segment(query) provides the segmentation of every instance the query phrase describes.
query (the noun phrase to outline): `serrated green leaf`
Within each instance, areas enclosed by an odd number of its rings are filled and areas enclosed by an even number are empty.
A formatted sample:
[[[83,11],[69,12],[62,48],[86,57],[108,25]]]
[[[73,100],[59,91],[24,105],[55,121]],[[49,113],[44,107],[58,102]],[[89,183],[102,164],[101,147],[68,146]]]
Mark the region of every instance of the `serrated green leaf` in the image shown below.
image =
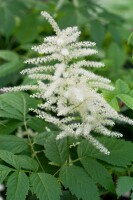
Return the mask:
[[[35,173],[30,176],[30,180],[33,190],[34,194],[35,193],[39,200],[58,200],[60,199],[61,191],[60,186],[56,179],[56,177],[55,179],[52,175],[45,173]]]
[[[65,187],[65,188],[69,188],[69,189],[73,195],[74,194],[78,199],[88,200],[89,197],[89,200],[99,200],[99,197],[97,188],[95,184],[92,179],[88,176],[84,169],[76,166],[69,166],[67,167],[63,167],[60,173],[60,177],[61,181]]]
[[[19,92],[15,93],[14,92],[12,93],[5,93],[0,96],[0,109],[5,112],[2,113],[3,115],[2,117],[13,118],[18,119],[22,121],[26,120],[28,111],[29,111],[29,108],[35,108],[37,105],[38,101],[34,99],[29,97],[29,95],[23,92]],[[1,117],[1,114],[0,115]]]
[[[44,145],[47,141],[47,139],[51,136],[51,132],[45,132],[43,133],[39,133],[39,134],[35,136],[33,140],[35,144]]]
[[[0,159],[1,159],[12,166],[17,169],[20,169],[20,166],[16,157],[13,153],[8,151],[0,150]]]
[[[24,150],[28,149],[28,141],[26,139],[20,138],[16,136],[12,135],[5,135],[7,136],[3,135],[0,135],[0,150],[4,150],[11,151],[13,153],[19,153],[23,151]]]
[[[30,118],[27,122],[27,125],[31,128],[39,133],[41,133],[45,131],[45,124],[44,120],[34,117]]]
[[[110,174],[104,166],[95,160],[90,158],[84,158],[80,160],[88,174],[91,176],[94,181],[98,183],[106,189],[112,192],[114,192],[114,184],[112,178]]]
[[[0,183],[4,183],[3,182],[8,175],[12,170],[12,169],[4,165],[1,165],[0,163]]]
[[[29,185],[29,180],[27,176],[24,172],[18,171],[16,172],[15,172],[8,178],[7,185],[7,198],[5,199],[10,200],[25,200],[26,198],[27,193],[28,195]]]
[[[121,101],[125,103],[127,106],[133,110],[133,97],[130,96],[126,94],[120,94],[116,96],[120,99],[121,99]]]
[[[19,155],[15,157],[17,158],[19,165],[20,163],[21,168],[22,168],[34,171],[36,172],[39,166],[38,165],[37,161],[34,159],[24,155]]]
[[[117,186],[116,191],[118,196],[120,196],[128,192],[130,192],[131,189],[133,189],[133,178],[128,176],[121,176],[118,180],[117,182]]]
[[[63,165],[67,159],[67,142],[66,138],[65,138],[61,140],[56,140],[56,137],[54,136],[52,136],[48,138],[46,143],[45,146],[45,154],[47,158],[51,161],[60,165]]]
[[[124,167],[127,165],[130,165],[133,159],[133,143],[128,141],[122,140],[123,139],[107,138],[103,137],[97,139],[110,151],[110,155],[105,155],[98,150],[87,141],[86,140],[82,141],[78,147],[78,154],[80,158],[87,157],[96,158],[106,162],[113,165]]]
[[[21,113],[16,112],[14,109],[7,105],[5,106],[0,108],[0,117],[2,118],[6,118],[17,119],[22,121],[23,119],[21,115],[19,114]],[[5,110],[2,110],[3,109]]]

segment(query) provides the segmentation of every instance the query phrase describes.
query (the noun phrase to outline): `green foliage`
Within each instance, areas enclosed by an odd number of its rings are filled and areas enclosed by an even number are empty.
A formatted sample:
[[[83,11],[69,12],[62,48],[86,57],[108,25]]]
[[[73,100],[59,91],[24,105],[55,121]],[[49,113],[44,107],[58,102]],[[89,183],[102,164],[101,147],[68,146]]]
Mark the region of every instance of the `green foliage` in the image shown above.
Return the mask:
[[[86,158],[81,159],[81,163],[82,163],[84,167],[87,172],[92,178],[93,179],[102,186],[106,189],[112,192],[114,192],[114,185],[111,175],[104,166],[97,161],[88,157]]]
[[[118,100],[119,99],[128,107],[131,109],[133,109],[133,102],[132,91],[129,86],[126,82],[120,79],[118,79],[115,84],[115,90],[110,92],[103,92],[103,94],[106,99],[110,104],[113,107],[118,111],[120,111],[120,108]]]
[[[0,78],[3,77],[7,76],[7,75],[11,74],[16,71],[18,71],[22,68],[24,64],[23,63],[20,59],[17,53],[7,50],[1,50],[0,53],[0,60],[1,58],[3,60],[8,62],[3,63],[1,66]]]
[[[28,117],[27,113],[28,115],[29,108],[35,108],[37,104],[37,100],[30,98],[28,94],[21,92],[17,92],[19,93],[6,93],[1,95],[0,98],[0,104],[1,108],[0,117],[11,118],[17,119],[24,122]]]
[[[26,169],[33,171],[37,171],[39,167],[39,166],[36,160],[32,158],[25,155],[20,155],[15,157],[17,158],[17,159],[21,167],[21,168]]]
[[[65,188],[69,188],[72,194],[75,194],[78,199],[82,198],[84,200],[88,200],[88,196],[90,200],[98,200],[99,198],[99,197],[98,193],[97,188],[94,182],[87,174],[84,169],[81,168],[76,166],[68,166],[70,167],[66,167],[62,168],[61,172],[60,173],[60,177],[61,181],[65,187]]]
[[[20,169],[20,163],[18,161],[17,157],[12,153],[8,151],[0,150],[0,159],[12,166],[17,169]]]
[[[8,179],[7,184],[7,200],[25,200],[27,193],[28,195],[29,185],[29,180],[27,176],[24,172],[16,171],[18,172],[14,172]]]
[[[0,132],[2,135],[6,135],[11,133],[15,130],[24,123],[17,120],[2,120],[0,123]]]
[[[0,163],[0,183],[4,183],[3,182],[7,176],[12,170],[11,168],[4,166],[6,165],[1,165]]]
[[[108,155],[108,156],[101,153],[87,141],[86,140],[82,141],[78,147],[78,154],[80,158],[81,159],[85,157],[97,158],[98,159],[106,162],[113,165],[125,167],[126,165],[130,165],[133,159],[133,143],[131,142],[120,139],[102,138],[97,139],[110,151],[110,155]]]
[[[28,149],[28,141],[25,139],[18,138],[17,136],[10,135],[6,136],[8,135],[0,135],[0,150],[4,150],[11,151],[13,153],[19,153],[27,149]]]
[[[44,132],[42,133],[41,133],[34,137],[34,143],[39,145],[43,145],[47,143],[47,140],[51,134],[51,131],[49,135],[49,132]]]
[[[124,193],[130,192],[133,188],[133,178],[128,176],[122,176],[118,179],[117,183],[117,187],[116,191],[118,195],[119,196],[126,194]]]
[[[125,94],[118,94],[120,95],[116,95],[121,99],[122,102],[126,104],[129,108],[133,110],[133,97],[130,96]]]
[[[60,198],[61,192],[59,183],[57,181],[52,175],[44,173],[35,173],[33,174],[32,174],[30,178],[31,184],[33,188],[33,191],[39,199],[40,200],[59,200]]]
[[[37,16],[39,15],[32,14],[28,14],[30,15],[26,15],[23,19],[19,25],[19,27],[17,29],[16,33],[16,37],[21,44],[31,42],[37,38],[38,34],[38,23]]]
[[[104,39],[106,34],[105,28],[98,20],[94,20],[91,22],[91,26],[90,33],[92,36],[93,42],[94,40],[97,44],[98,45],[100,46],[102,43]],[[98,30],[100,31],[97,31]]]
[[[56,140],[55,136],[52,136],[48,138],[46,143],[45,146],[45,154],[48,159],[53,162],[59,165],[63,165],[67,159],[67,142],[66,138],[61,140]],[[52,145],[52,149],[51,147]]]

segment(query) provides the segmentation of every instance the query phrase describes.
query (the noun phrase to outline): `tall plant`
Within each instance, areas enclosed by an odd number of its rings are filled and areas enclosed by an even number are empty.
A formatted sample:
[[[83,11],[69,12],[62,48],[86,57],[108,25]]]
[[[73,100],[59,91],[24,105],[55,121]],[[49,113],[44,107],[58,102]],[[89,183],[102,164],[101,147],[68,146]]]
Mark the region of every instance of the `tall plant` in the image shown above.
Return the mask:
[[[37,114],[37,117],[45,121],[58,127],[57,131],[46,127],[47,132],[39,134],[31,138],[35,134],[31,134],[27,128],[27,113],[29,97],[24,93],[19,93],[20,97],[12,93],[8,95],[4,94],[4,102],[8,104],[15,101],[17,106],[14,117],[23,117],[24,124],[28,137],[28,143],[24,138],[20,139],[14,136],[13,141],[14,139],[18,148],[13,146],[13,152],[10,152],[8,145],[2,152],[0,149],[0,158],[9,165],[0,165],[2,183],[7,177],[7,200],[25,200],[29,190],[36,195],[39,200],[60,200],[61,188],[65,196],[65,188],[69,188],[71,198],[75,198],[74,195],[79,199],[88,200],[98,200],[99,196],[97,187],[95,183],[100,183],[101,186],[107,190],[114,192],[114,184],[111,176],[107,169],[98,161],[101,160],[109,164],[124,167],[131,164],[133,157],[129,152],[133,148],[132,143],[114,139],[106,139],[106,137],[98,137],[98,134],[105,136],[116,137],[122,137],[121,133],[112,130],[115,121],[124,122],[133,125],[133,120],[123,116],[114,110],[105,100],[101,92],[103,90],[113,90],[114,88],[110,83],[109,79],[97,75],[91,71],[91,68],[99,68],[104,66],[104,63],[93,61],[89,57],[97,53],[97,50],[93,49],[96,43],[87,41],[79,42],[78,39],[81,34],[77,27],[71,27],[61,30],[53,18],[46,12],[41,12],[42,16],[51,24],[55,32],[55,35],[46,37],[41,45],[32,47],[33,50],[39,53],[38,57],[27,60],[26,63],[35,65],[33,68],[24,69],[20,74],[27,74],[29,78],[34,80],[34,84],[18,86],[15,87],[3,88],[2,91],[7,92],[27,91],[28,90],[32,91],[31,97],[40,99],[36,109],[31,106],[30,110]],[[53,165],[58,168],[51,175],[43,161],[37,156],[40,152],[44,153],[44,159],[48,158],[52,163],[47,162],[48,166]],[[32,153],[32,157],[26,156],[24,150],[28,149],[29,145]],[[41,151],[36,150],[36,145],[40,145],[45,147]],[[76,154],[73,156],[71,148],[77,150]],[[11,108],[9,108],[8,116],[11,116]],[[125,155],[126,159],[122,161],[121,157]],[[21,108],[23,108],[23,116],[21,116]],[[77,161],[81,161],[80,165]],[[12,136],[9,136],[11,141]]]

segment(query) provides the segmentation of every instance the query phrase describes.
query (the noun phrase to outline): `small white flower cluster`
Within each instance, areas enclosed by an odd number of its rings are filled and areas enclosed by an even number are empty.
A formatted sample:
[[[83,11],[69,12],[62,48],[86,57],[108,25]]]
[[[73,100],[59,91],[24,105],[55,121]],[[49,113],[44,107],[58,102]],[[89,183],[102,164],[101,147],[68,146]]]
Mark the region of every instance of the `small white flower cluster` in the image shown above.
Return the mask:
[[[109,154],[109,151],[96,139],[91,134],[92,131],[108,136],[115,137],[122,137],[121,133],[111,131],[108,127],[114,127],[114,121],[119,121],[126,122],[133,125],[133,120],[118,114],[105,100],[99,91],[104,89],[107,90],[111,90],[115,89],[110,84],[110,80],[100,76],[90,71],[91,68],[99,68],[104,66],[103,63],[89,60],[88,57],[97,53],[97,50],[93,49],[96,43],[87,41],[79,42],[78,39],[80,32],[77,27],[71,27],[61,30],[60,29],[52,17],[46,12],[41,12],[42,16],[44,16],[52,26],[56,34],[45,38],[43,44],[37,46],[33,46],[32,49],[42,55],[36,58],[29,59],[25,63],[37,65],[33,68],[26,69],[21,72],[23,74],[27,74],[30,79],[37,79],[37,85],[32,85],[20,86],[12,88],[3,88],[4,91],[36,90],[32,97],[41,98],[43,103],[39,104],[37,109],[31,109],[36,113],[38,117],[43,119],[58,126],[61,130],[56,139],[61,139],[68,136],[77,137],[82,136],[88,140],[98,149],[105,154]]]
[[[33,132],[31,128],[30,130],[29,128],[25,131],[21,129],[23,128],[19,127],[17,131],[16,136],[20,137],[21,138],[22,138],[29,135],[31,137],[35,137],[38,133],[37,132]]]

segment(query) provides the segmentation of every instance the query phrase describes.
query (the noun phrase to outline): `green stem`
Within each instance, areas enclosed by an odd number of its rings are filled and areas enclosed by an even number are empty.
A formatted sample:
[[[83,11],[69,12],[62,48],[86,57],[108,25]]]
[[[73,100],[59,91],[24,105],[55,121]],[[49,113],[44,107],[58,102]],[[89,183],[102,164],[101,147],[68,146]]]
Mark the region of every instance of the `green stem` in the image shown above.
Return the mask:
[[[31,147],[32,156],[35,157],[35,158],[37,161],[39,165],[43,172],[44,172],[44,169],[40,161],[37,156],[36,152],[35,152],[33,143],[32,142],[29,134],[28,131],[25,119],[24,121],[24,126],[27,133],[29,143],[30,149]]]

